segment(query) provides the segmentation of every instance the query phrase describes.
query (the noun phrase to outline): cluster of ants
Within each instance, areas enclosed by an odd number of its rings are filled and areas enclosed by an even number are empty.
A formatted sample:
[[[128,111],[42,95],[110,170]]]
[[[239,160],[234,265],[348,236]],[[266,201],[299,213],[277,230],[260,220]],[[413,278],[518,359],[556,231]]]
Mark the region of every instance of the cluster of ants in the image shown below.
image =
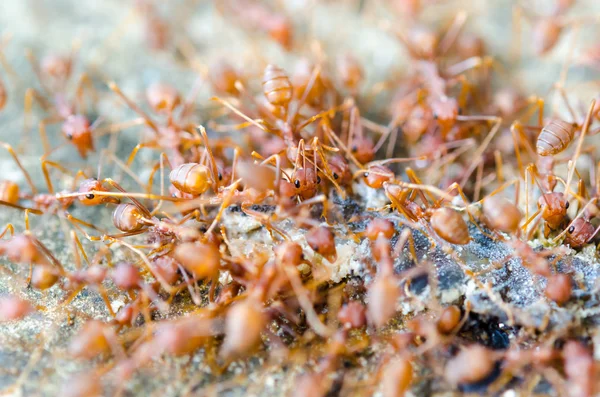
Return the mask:
[[[86,361],[104,356],[110,363],[70,381],[64,395],[93,396],[102,394],[102,379],[110,375],[119,389],[140,369],[164,355],[189,355],[201,349],[215,374],[258,351],[275,356],[303,346],[308,350],[319,341],[326,347],[294,382],[294,396],[325,396],[345,389],[343,371],[376,345],[382,346],[371,377],[351,387],[400,397],[433,375],[439,388],[490,394],[516,386],[531,391],[546,382],[560,395],[594,396],[600,389],[590,336],[575,327],[529,330],[517,322],[507,304],[469,268],[466,253],[477,235],[510,248],[511,252],[501,263],[489,262],[489,271],[503,267],[514,257],[530,272],[550,310],[561,310],[573,301],[574,275],[555,265],[572,250],[579,251],[596,243],[600,164],[584,142],[600,130],[600,104],[593,100],[587,109],[572,106],[563,82],[554,86],[570,116],[545,115],[544,98],[526,95],[508,81],[496,90],[502,65],[488,54],[484,40],[464,29],[468,14],[459,12],[439,31],[416,24],[407,32],[379,24],[406,48],[410,66],[403,75],[367,89],[360,60],[349,53],[334,60],[302,61],[294,73],[268,63],[259,79],[222,60],[202,70],[188,96],[163,81],[149,86],[142,104],[110,80],[105,92],[138,116],[103,128],[93,121],[84,96],[95,92],[93,79],[85,73],[77,75],[73,56],[48,55],[39,62],[32,52],[26,53],[40,86],[25,91],[25,130],[30,130],[32,108],[39,105],[45,116],[37,125],[45,151],[40,160],[47,192],[41,193],[12,145],[1,143],[23,174],[26,187],[9,180],[0,180],[0,204],[25,213],[25,231],[6,224],[0,233],[0,254],[21,267],[14,273],[27,278],[18,288],[64,291],[58,310],[67,310],[84,288],[101,295],[109,318],[88,319],[67,346],[69,355]],[[500,345],[472,336],[474,316],[469,301],[462,298],[444,307],[436,293],[439,276],[414,240],[423,235],[430,251],[441,250],[462,267],[465,279],[487,292],[507,314],[503,320],[516,338]],[[84,171],[73,172],[52,157],[57,148],[68,145],[84,159],[98,151],[99,136],[123,134],[123,128],[144,128],[144,136],[123,162],[114,155],[108,157],[142,187],[137,191],[116,178],[95,178]],[[291,19],[259,2],[228,0],[218,7],[221,14],[293,51],[299,46]],[[139,2],[139,12],[147,18],[148,44],[157,51],[174,51],[196,70],[197,57],[189,43],[177,39],[150,2]],[[73,250],[74,263],[62,263],[30,229],[29,218],[44,215],[58,217],[69,227],[64,236]],[[534,16],[534,49],[540,56],[552,51],[565,29],[576,24],[559,19],[573,4],[560,0],[552,17]],[[257,223],[269,235],[266,247],[246,235],[247,254],[240,254],[223,219],[234,216]],[[367,246],[368,255],[356,253],[364,271],[333,283],[330,269],[348,266],[339,250],[348,243]],[[16,321],[39,309],[16,293],[0,299],[1,320]],[[113,229],[106,230],[69,212],[76,206],[102,206],[112,212]],[[410,284],[425,274],[429,290],[424,314],[401,315],[401,307],[414,301]],[[210,89],[218,111],[208,122],[198,123],[196,95]],[[422,6],[419,1],[397,1],[400,11],[416,20]],[[195,307],[183,316],[168,314],[175,303],[189,298]],[[57,193],[52,182],[52,172],[69,176],[70,188]],[[47,127],[58,123],[64,142],[52,149]],[[390,103],[383,113],[362,112],[378,101]],[[139,151],[152,149],[152,164],[139,165]],[[11,100],[4,85],[0,82],[0,110]],[[81,240],[98,247],[91,259]],[[147,169],[148,181],[141,181],[134,167]],[[118,246],[124,260],[113,261],[112,252]],[[13,75],[9,64],[2,62],[7,76]],[[119,308],[112,304],[117,297],[126,303]],[[585,157],[588,170],[576,168]]]

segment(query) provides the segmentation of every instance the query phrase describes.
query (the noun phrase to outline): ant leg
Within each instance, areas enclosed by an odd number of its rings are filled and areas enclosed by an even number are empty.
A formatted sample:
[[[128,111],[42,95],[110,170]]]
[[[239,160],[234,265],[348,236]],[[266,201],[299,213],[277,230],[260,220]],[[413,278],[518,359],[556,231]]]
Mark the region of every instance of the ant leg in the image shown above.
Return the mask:
[[[124,193],[125,197],[128,197],[141,212],[146,216],[150,218],[152,216],[150,212],[147,207],[142,204],[142,203],[132,196],[129,196],[127,191],[123,188],[115,181],[110,178],[104,178],[101,183],[105,182],[109,184],[123,193]]]
[[[137,144],[131,152],[126,163],[127,167],[131,166],[132,163],[140,149],[144,148],[159,149],[160,149],[160,147],[156,141],[149,141],[151,142],[141,143]]]
[[[128,175],[142,188],[147,187],[130,168],[129,166],[124,163],[119,159],[111,152],[103,148],[102,153],[104,155],[114,162],[116,165]]]
[[[569,162],[573,164],[569,168],[568,176],[565,188],[568,190],[571,183],[577,160],[581,152],[582,147],[585,136],[589,129],[591,122],[592,114],[596,103],[595,99],[592,99],[589,109],[585,119],[575,152],[571,161]]]
[[[418,258],[416,252],[414,241],[414,237],[411,229],[407,228],[403,229],[397,242],[395,246],[393,255],[397,258],[402,252],[408,242],[409,252],[413,260],[415,265],[418,263]]]
[[[320,75],[321,67],[318,65],[316,65],[311,73],[309,80],[305,88],[302,96],[296,104],[296,106],[294,110],[288,113],[287,118],[287,123],[291,125],[296,116],[299,112],[302,107],[306,102],[312,90],[317,79]]]
[[[531,96],[526,99],[529,104],[529,108],[526,112],[520,119],[528,122],[530,118],[534,115],[537,110],[538,114],[538,126],[541,128],[544,124],[544,108],[545,102],[542,98],[535,96]]]
[[[286,275],[298,300],[298,302],[306,314],[306,321],[317,334],[324,337],[330,336],[333,332],[326,325],[321,322],[318,315],[315,311],[307,290],[302,283],[302,281],[298,275],[297,270],[298,269],[292,268],[286,264],[281,264]]]
[[[24,98],[24,132],[26,135],[28,137],[31,126],[31,117],[33,104],[34,100],[47,112],[51,107],[50,103],[38,92],[34,88],[30,88],[26,90]]]
[[[237,183],[233,183],[230,187],[226,193],[221,204],[218,212],[210,226],[207,230],[205,234],[209,236],[217,225],[224,211],[229,205],[235,193],[237,187]]]
[[[4,48],[12,38],[11,35],[4,34],[0,43],[0,64],[6,72],[10,75],[12,79],[20,80],[18,75],[6,58],[4,54]]]
[[[46,126],[52,124],[56,124],[62,120],[59,118],[53,117],[49,117],[39,122],[39,132],[42,142],[44,149],[44,155],[49,155],[52,151],[47,135]]]
[[[275,132],[268,129],[262,124],[264,120],[260,119],[253,119],[248,116],[238,109],[228,101],[225,100],[218,97],[212,97],[211,100],[216,101],[220,103],[239,116],[251,124],[266,132],[274,134],[280,137],[280,133]]]
[[[129,128],[145,124],[147,122],[142,118],[137,118],[132,120],[111,124],[106,126],[100,127],[94,129],[94,135],[97,137],[101,137],[105,135],[117,133]]]
[[[57,147],[51,150],[50,152],[43,155],[40,160],[41,162],[41,166],[48,190],[50,194],[54,194],[54,188],[51,180],[49,171],[47,166],[50,166],[57,169],[67,176],[73,176],[71,172],[67,169],[58,163],[50,160],[46,160],[49,155],[59,147],[58,145]],[[73,188],[74,190],[76,186],[75,183],[78,176],[83,171],[78,171],[74,177]]]
[[[4,237],[4,235],[8,232],[10,232],[11,238],[14,236],[14,226],[10,223],[8,223],[0,234],[0,239]]]
[[[160,170],[160,187],[161,185],[160,193],[161,197],[165,195],[164,190],[164,164],[165,160],[171,171],[173,168],[166,154],[163,152],[160,156],[158,166]],[[153,181],[156,170],[156,166],[154,166],[148,180],[147,188],[147,192],[150,193],[152,192]],[[161,199],[156,206],[153,211],[150,212],[153,217],[160,209],[164,201]]]
[[[480,162],[477,168],[476,177],[476,181],[474,187],[474,193],[473,200],[475,201],[479,201],[479,199],[481,191],[483,168],[484,163]]]
[[[340,187],[336,181],[332,171],[329,167],[322,147],[318,142],[318,138],[314,137],[312,146],[315,147],[315,155],[318,154],[323,164],[324,174],[332,183],[342,198],[345,199],[346,195],[345,191]],[[315,166],[317,166],[317,163],[315,158]]]
[[[464,11],[459,11],[454,18],[450,26],[440,41],[438,47],[438,54],[441,56],[447,53],[456,41],[461,31],[464,26],[467,19],[467,13]]]
[[[449,67],[445,71],[448,75],[453,76],[458,76],[472,69],[478,68],[487,64],[492,63],[491,58],[485,57],[480,57],[476,56],[464,60]]]
[[[495,164],[496,170],[496,177],[498,181],[500,184],[504,183],[504,182],[503,161],[501,152],[499,150],[495,150],[494,153]]]
[[[90,266],[90,262],[81,242],[74,230],[70,231],[72,242],[73,240],[73,251],[76,255],[75,256],[76,260],[77,268],[81,267],[79,252],[81,252],[81,255],[84,259],[88,267]]]
[[[98,99],[98,94],[94,87],[91,79],[87,73],[82,73],[76,86],[76,96],[78,104],[75,108],[75,112],[87,113],[88,109],[84,101],[83,94],[84,94],[83,90],[86,89],[90,92],[92,97],[93,103],[96,103]]]
[[[30,187],[32,192],[35,196],[38,192],[32,180],[30,175],[21,163],[19,159],[17,154],[12,147],[12,146],[7,143],[3,142],[0,141],[0,146],[3,146],[9,153],[13,158],[18,167],[22,172],[25,177],[27,182]]]
[[[496,122],[486,137],[481,144],[474,153],[473,158],[477,159],[471,163],[464,176],[461,181],[461,186],[465,185],[468,179],[471,174],[477,166],[480,161],[482,161],[482,156],[487,147],[500,129],[502,118],[496,117]]]
[[[414,171],[409,167],[408,166],[405,170],[407,176],[411,182],[415,184],[421,185],[423,184]],[[420,195],[424,205],[430,208],[430,204],[425,195],[426,194],[428,195],[430,200],[435,202],[436,201],[431,192],[428,191],[427,190],[425,194],[422,190],[417,190],[417,194],[419,194]]]
[[[533,155],[534,159],[537,155],[530,146],[528,140],[523,138],[524,137],[526,138],[522,127],[519,122],[514,122],[511,126],[510,130],[513,141],[514,151],[515,149],[515,155],[521,176],[524,177],[525,173],[523,166],[523,162],[521,157],[520,144],[525,143],[526,148],[532,157]],[[522,139],[519,139],[520,136]]]
[[[125,95],[114,81],[108,82],[108,87],[114,92],[125,102],[128,107],[139,115],[144,119],[146,123],[154,132],[155,136],[159,136],[160,132],[158,128],[154,122],[146,112],[145,112],[132,101]]]
[[[210,148],[208,137],[206,131],[204,127],[200,125],[197,127],[197,131],[201,134],[202,138],[206,151],[208,154],[210,165],[211,175],[213,179],[213,191],[217,194],[218,186],[218,171],[216,163],[211,149]]]
[[[159,272],[153,270],[153,268],[147,256],[140,250],[136,248],[132,245],[120,239],[108,236],[104,238],[112,244],[122,245],[130,250],[134,253],[139,256],[146,271],[150,273],[160,283],[164,290],[170,293],[174,291],[173,287],[166,282]]]

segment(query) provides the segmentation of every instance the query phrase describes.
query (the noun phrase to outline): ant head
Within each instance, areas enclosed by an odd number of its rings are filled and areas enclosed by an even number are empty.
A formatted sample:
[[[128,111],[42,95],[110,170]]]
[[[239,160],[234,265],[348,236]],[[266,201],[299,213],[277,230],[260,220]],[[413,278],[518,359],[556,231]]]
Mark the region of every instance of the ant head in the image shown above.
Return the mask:
[[[112,203],[117,204],[121,201],[118,198],[109,196],[95,194],[94,192],[109,192],[102,184],[99,180],[91,178],[83,181],[80,186],[78,192],[81,193],[86,193],[85,195],[77,196],[82,204],[88,206],[93,206],[102,204],[107,203]]]
[[[380,165],[374,165],[369,167],[368,171],[364,175],[365,179],[365,183],[371,188],[378,189],[382,187],[384,183],[389,181],[394,178],[394,173],[388,168],[384,166]]]
[[[389,240],[392,238],[395,233],[395,229],[394,225],[391,221],[381,218],[373,218],[369,223],[366,229],[365,234],[370,240],[374,241],[380,236],[382,236]]]
[[[88,118],[82,115],[69,115],[62,125],[62,131],[66,138],[71,141],[78,151],[82,158],[87,158],[87,153],[94,150],[94,144],[92,136],[92,130]]]
[[[280,265],[287,266],[297,266],[301,264],[304,257],[302,247],[297,243],[289,241],[285,241],[277,246],[274,251],[276,258]]]
[[[332,174],[333,179],[338,183],[342,185],[348,185],[352,180],[352,174],[350,170],[349,165],[345,158],[339,154],[335,154],[328,159],[328,166]]]
[[[336,251],[334,235],[328,227],[320,226],[310,229],[306,234],[306,240],[309,246],[316,252],[331,261],[335,259]]]
[[[567,215],[567,210],[569,207],[569,203],[565,196],[562,192],[550,192],[542,195],[538,200],[538,206],[542,211],[542,217],[552,229],[559,227]]]
[[[146,98],[149,104],[156,113],[163,113],[170,114],[181,102],[181,97],[175,88],[169,85],[160,83],[155,83],[146,89]]]
[[[303,199],[307,199],[313,197],[317,192],[317,186],[321,181],[320,177],[313,168],[298,168],[292,175],[292,182],[296,190],[296,194]]]
[[[576,218],[572,223],[567,230],[567,233],[565,239],[565,243],[576,249],[584,246],[593,237],[595,229],[593,224],[590,221],[583,218]]]
[[[375,146],[373,142],[370,138],[366,137],[357,136],[352,139],[352,145],[350,148],[352,154],[360,163],[365,164],[373,160],[375,156]]]
[[[456,99],[447,97],[445,97],[438,99],[431,101],[431,107],[434,117],[437,121],[441,128],[445,131],[449,131],[453,127],[456,122],[456,119],[459,113],[459,108]]]

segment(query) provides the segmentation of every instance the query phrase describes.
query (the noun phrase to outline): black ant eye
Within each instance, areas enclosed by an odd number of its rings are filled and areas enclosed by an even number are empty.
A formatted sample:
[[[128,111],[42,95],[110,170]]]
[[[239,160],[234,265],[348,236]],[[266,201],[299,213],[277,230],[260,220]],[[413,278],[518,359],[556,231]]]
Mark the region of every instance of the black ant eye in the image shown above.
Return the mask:
[[[367,172],[366,173],[365,171],[364,176],[366,179],[369,175],[369,173]]]
[[[435,113],[434,112],[433,117],[436,121],[438,119],[438,115],[439,114]]]
[[[218,176],[219,181],[223,180],[222,179],[222,175],[219,171]]]
[[[576,227],[573,226],[569,227],[568,231],[569,233],[573,233],[575,229],[575,228]]]
[[[94,197],[94,194],[89,194],[85,195],[86,198],[90,200],[94,199],[95,195]]]
[[[570,204],[569,204],[568,200],[565,205],[565,209],[568,209]]]
[[[463,110],[462,109],[460,106],[457,110],[457,112],[460,116],[461,115]]]
[[[294,183],[294,185],[296,188],[300,188],[301,185],[299,180],[297,178]]]
[[[353,152],[357,152],[358,148],[355,144],[353,147],[352,145],[351,151]]]
[[[72,134],[66,134],[66,138],[70,140],[74,139],[73,138]]]
[[[333,178],[337,180],[339,177],[337,173],[333,173]]]
[[[317,181],[316,179],[318,185],[319,183],[320,185],[321,180],[320,176],[317,176]]]

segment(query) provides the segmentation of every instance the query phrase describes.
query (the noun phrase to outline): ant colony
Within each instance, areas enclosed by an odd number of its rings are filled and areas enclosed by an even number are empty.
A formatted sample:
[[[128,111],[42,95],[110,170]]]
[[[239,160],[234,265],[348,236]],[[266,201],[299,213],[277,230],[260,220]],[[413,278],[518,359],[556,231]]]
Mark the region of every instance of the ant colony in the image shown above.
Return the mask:
[[[138,0],[120,6],[126,13],[110,23],[115,31],[97,40],[75,42],[71,51],[62,52],[4,31],[0,41],[0,160],[0,338],[6,370],[0,381],[6,394],[83,396],[124,395],[284,395],[303,396],[538,395],[588,397],[600,395],[599,299],[600,161],[597,150],[600,115],[597,87],[600,51],[584,37],[597,37],[599,7],[574,1],[510,2],[502,31],[506,41],[482,28],[495,14],[494,9],[460,8],[434,0],[294,2],[223,0],[207,6],[188,1],[165,4],[155,0]],[[350,15],[336,38],[319,33],[325,15],[335,29],[340,9]],[[530,85],[529,64],[536,64],[544,85]],[[212,35],[200,36],[195,16],[209,14],[202,22]],[[241,51],[226,51],[225,39],[245,43]],[[373,61],[395,58],[386,73]],[[373,56],[384,46],[390,53]]]

